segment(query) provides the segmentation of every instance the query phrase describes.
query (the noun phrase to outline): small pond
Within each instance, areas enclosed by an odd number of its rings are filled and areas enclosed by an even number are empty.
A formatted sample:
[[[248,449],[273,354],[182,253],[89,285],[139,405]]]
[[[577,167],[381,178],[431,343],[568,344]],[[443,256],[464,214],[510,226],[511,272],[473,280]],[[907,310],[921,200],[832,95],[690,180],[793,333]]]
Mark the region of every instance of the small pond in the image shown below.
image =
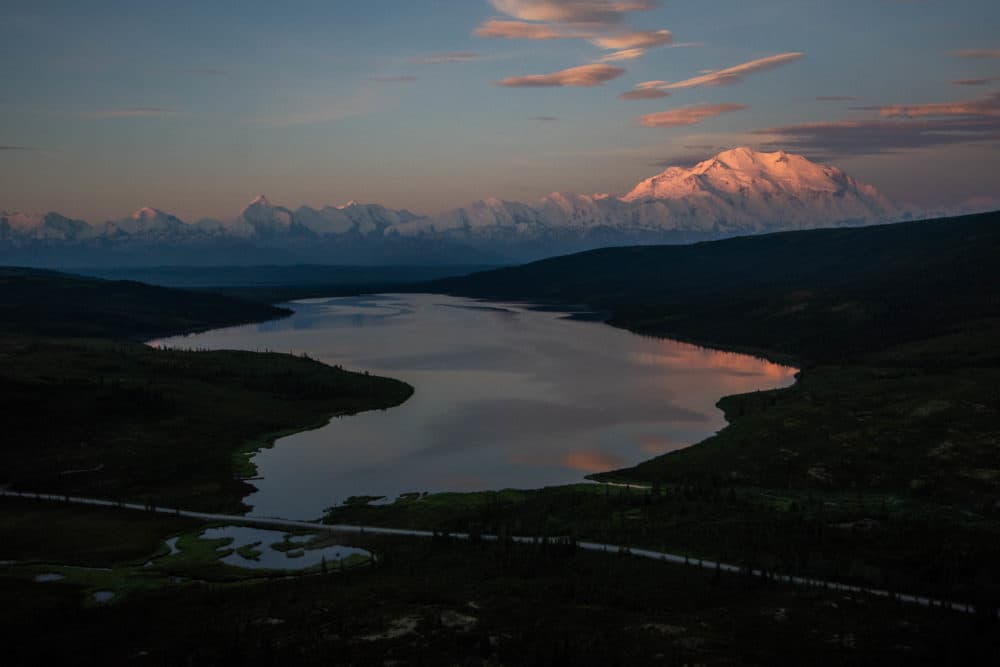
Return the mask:
[[[339,567],[339,561],[347,561],[348,565],[372,558],[371,553],[363,549],[339,545],[328,545],[311,549],[311,544],[317,539],[317,535],[290,535],[279,531],[240,526],[227,526],[207,529],[200,534],[200,538],[209,540],[230,539],[230,543],[218,549],[222,553],[232,550],[230,554],[219,560],[225,564],[242,568],[269,570],[302,570],[321,565],[324,559],[331,568]]]

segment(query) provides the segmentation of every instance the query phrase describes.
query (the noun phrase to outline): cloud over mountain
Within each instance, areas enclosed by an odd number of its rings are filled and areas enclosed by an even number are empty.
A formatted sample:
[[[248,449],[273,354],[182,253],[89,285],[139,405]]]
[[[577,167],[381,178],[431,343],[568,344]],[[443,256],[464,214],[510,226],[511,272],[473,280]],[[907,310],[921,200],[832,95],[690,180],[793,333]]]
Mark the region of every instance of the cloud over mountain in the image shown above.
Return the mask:
[[[979,99],[955,102],[894,105],[874,108],[879,112],[879,118],[813,122],[768,128],[756,131],[760,135],[769,135],[776,141],[793,149],[828,155],[870,155],[890,153],[902,150],[977,143],[990,144],[1000,141],[1000,92]]]

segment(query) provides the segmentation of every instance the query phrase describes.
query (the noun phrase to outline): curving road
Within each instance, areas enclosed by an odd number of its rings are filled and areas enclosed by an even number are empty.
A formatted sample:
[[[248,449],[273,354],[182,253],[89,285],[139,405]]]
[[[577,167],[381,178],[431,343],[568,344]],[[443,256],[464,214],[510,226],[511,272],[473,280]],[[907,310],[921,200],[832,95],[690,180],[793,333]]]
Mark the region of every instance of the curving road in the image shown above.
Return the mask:
[[[776,574],[719,562],[652,550],[633,548],[617,545],[589,542],[577,542],[576,546],[582,550],[628,555],[723,572],[747,574],[758,577],[766,576],[776,581],[793,585],[821,588],[833,591],[870,595],[894,599],[899,602],[972,614],[977,611],[973,605],[913,595],[896,593],[881,589],[858,586],[811,578]],[[315,522],[209,513],[131,503],[53,494],[0,490],[0,497],[12,497],[159,513],[208,521],[281,528],[289,528],[342,533],[405,536],[429,538],[442,534],[433,531],[341,524],[326,524]],[[537,543],[540,537],[514,536],[507,538],[518,543]],[[461,540],[469,540],[469,533],[449,532],[446,536]],[[494,542],[499,539],[497,535],[480,535],[481,540]]]

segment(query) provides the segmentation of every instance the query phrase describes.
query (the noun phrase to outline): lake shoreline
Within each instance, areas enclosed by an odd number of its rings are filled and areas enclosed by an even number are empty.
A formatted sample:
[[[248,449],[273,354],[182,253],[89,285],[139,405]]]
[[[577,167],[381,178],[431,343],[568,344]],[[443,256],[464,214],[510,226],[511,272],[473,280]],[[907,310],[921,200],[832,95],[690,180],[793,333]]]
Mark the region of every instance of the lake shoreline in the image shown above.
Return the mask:
[[[156,341],[164,346],[221,349],[285,349],[319,358],[327,363],[400,377],[420,389],[416,398],[393,410],[331,421],[323,430],[295,432],[254,456],[257,492],[245,500],[256,512],[284,516],[311,516],[354,495],[396,496],[413,491],[486,490],[513,486],[527,489],[583,481],[588,475],[647,460],[653,452],[690,446],[727,425],[717,401],[730,394],[793,384],[798,369],[753,356],[657,337],[643,336],[587,317],[585,322],[567,318],[567,313],[591,311],[533,303],[485,302],[429,293],[391,293],[352,298],[333,297],[281,304],[297,311],[290,319],[265,325],[224,329],[196,336]],[[317,500],[282,498],[292,488]],[[611,380],[594,383],[595,373]]]

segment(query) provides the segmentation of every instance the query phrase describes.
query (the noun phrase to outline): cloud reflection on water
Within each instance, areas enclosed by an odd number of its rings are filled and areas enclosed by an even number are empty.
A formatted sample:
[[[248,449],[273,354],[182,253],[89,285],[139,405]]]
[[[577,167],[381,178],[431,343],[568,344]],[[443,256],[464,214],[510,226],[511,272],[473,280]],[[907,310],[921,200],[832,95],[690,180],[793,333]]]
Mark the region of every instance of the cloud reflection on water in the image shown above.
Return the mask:
[[[598,323],[565,319],[562,313],[533,310],[521,305],[487,303],[437,295],[384,295],[342,299],[315,299],[293,305],[297,314],[285,320],[211,332],[164,342],[169,345],[215,348],[269,349],[302,352],[329,363],[399,378],[415,386],[415,395],[402,406],[334,420],[324,428],[290,436],[254,457],[263,478],[248,501],[257,514],[308,518],[351,495],[394,495],[404,492],[541,486],[579,481],[583,474],[626,466],[703,439],[725,425],[716,403],[722,395],[789,385],[796,370],[751,357],[636,335]]]

